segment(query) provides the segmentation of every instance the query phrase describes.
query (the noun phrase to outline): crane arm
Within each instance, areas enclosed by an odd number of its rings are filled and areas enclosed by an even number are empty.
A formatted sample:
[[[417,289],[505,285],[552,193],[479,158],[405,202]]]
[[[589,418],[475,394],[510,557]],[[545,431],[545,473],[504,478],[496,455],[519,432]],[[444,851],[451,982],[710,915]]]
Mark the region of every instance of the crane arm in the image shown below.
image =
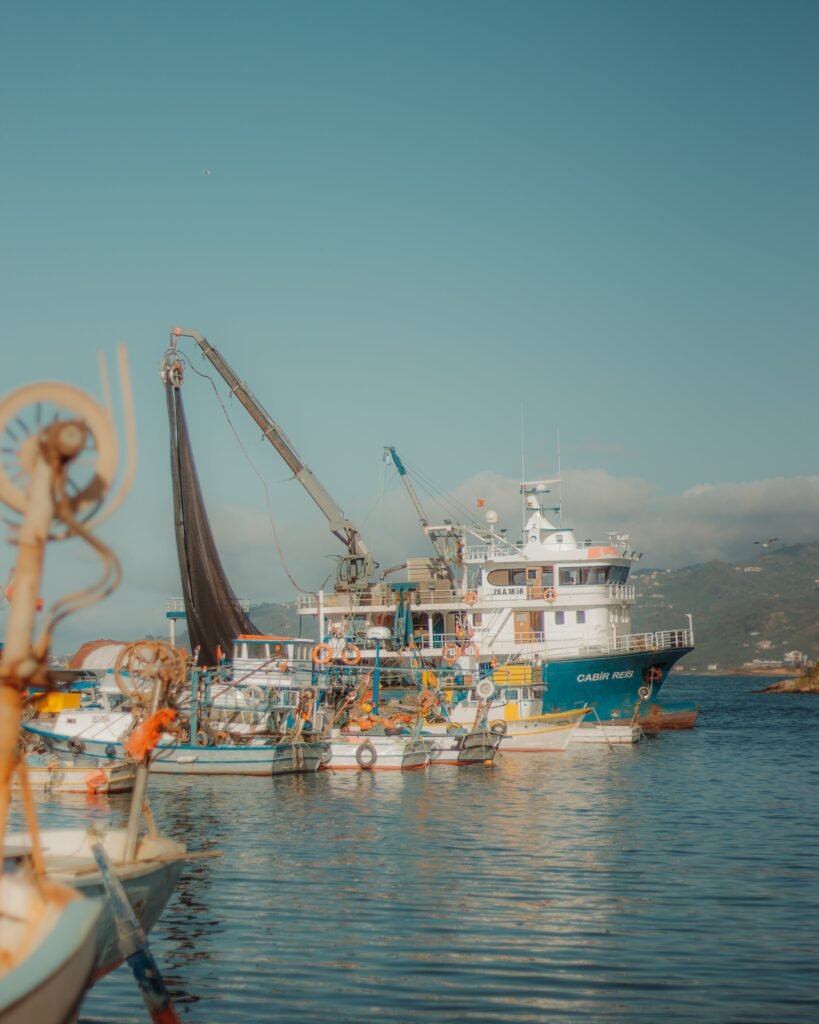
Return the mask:
[[[200,333],[188,328],[173,327],[171,337],[172,348],[179,336],[189,337],[196,343],[261,430],[265,438],[270,442],[327,519],[331,531],[348,549],[348,566],[343,578],[341,573],[339,580],[346,584],[363,582],[376,569],[376,564],[354,524],[345,517],[342,510],[303,461],[282,429],[267,412],[246,384],[239,379],[215,347]]]
[[[451,554],[434,530],[429,528],[429,522],[413,485],[407,473],[406,469],[395,448],[387,445],[384,450],[391,457],[409,497],[414,506],[424,532],[432,544],[454,588],[458,586],[457,576],[453,567]]]

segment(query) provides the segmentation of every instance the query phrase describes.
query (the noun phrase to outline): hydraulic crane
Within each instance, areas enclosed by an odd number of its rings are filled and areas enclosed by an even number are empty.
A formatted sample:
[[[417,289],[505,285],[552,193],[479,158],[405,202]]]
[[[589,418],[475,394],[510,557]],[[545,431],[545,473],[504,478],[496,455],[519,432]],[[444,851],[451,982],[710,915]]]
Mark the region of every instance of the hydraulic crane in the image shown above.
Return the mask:
[[[163,364],[163,378],[175,387],[181,385],[181,366],[175,356],[176,345],[178,337],[189,337],[196,343],[261,430],[264,436],[273,446],[327,519],[330,530],[346,547],[347,553],[339,558],[335,589],[342,592],[366,587],[368,577],[376,570],[377,565],[354,524],[345,517],[341,509],[303,461],[283,431],[267,412],[248,387],[236,375],[215,347],[202,335],[191,329],[175,326],[171,332],[170,347]]]
[[[460,584],[456,570],[458,566],[457,558],[452,549],[451,541],[452,531],[430,526],[427,517],[404,465],[394,446],[386,446],[384,451],[392,460],[408,494],[415,508],[424,532],[433,546],[438,556],[438,562],[444,569],[454,589],[458,589]],[[451,540],[449,544],[443,539],[445,535]]]

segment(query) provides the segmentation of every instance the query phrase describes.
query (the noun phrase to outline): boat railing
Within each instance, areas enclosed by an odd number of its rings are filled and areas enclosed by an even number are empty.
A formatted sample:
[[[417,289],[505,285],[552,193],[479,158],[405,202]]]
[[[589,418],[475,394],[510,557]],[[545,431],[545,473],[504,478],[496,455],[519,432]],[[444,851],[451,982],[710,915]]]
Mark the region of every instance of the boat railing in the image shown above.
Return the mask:
[[[391,612],[397,607],[399,599],[398,594],[379,586],[369,590],[365,590],[355,594],[345,593],[322,595],[321,606],[326,613],[333,615],[340,613],[352,615],[356,610],[382,608]],[[501,601],[511,603],[531,601],[546,602],[551,606],[553,599],[546,594],[552,587],[533,587],[522,584],[498,589],[486,588],[477,591],[477,603],[488,607]],[[570,595],[577,599],[582,595],[587,600],[590,592],[605,593],[611,601],[633,601],[636,596],[635,586],[628,584],[583,584],[570,587],[555,588],[559,604]],[[457,589],[435,587],[431,589],[424,584],[419,584],[417,590],[406,592],[410,607],[446,605],[464,605],[467,594]],[[297,612],[301,614],[319,611],[319,597],[315,594],[297,595]],[[569,599],[569,604],[577,603]]]
[[[689,629],[676,629],[617,636],[615,640],[615,651],[619,652],[634,653],[642,651],[651,651],[683,648],[693,646],[693,642]]]
[[[398,604],[398,595],[393,591],[373,590],[352,594],[336,594],[324,595],[321,602],[323,610],[332,614],[342,613],[351,614],[357,609],[366,608],[383,608],[393,610]],[[427,605],[447,605],[463,603],[463,595],[460,591],[449,589],[424,590],[423,585],[419,585],[419,590],[408,592],[410,606]],[[297,596],[297,611],[301,613],[318,611],[319,601],[315,593]]]

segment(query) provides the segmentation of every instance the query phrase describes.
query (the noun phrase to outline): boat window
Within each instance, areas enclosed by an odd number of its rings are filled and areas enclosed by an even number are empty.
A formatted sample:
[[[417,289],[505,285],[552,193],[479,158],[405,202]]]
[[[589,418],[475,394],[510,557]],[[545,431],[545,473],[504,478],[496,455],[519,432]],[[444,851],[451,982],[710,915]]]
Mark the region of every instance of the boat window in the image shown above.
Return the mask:
[[[248,649],[246,643],[241,643],[243,644],[238,645],[238,657],[245,659],[248,657]]]
[[[526,569],[522,568],[510,570],[511,585],[516,586],[524,586],[526,581]]]
[[[614,571],[615,567],[607,566],[587,566],[583,567],[573,566],[559,568],[559,581],[561,585],[601,585],[611,581],[610,573]]]
[[[490,572],[487,577],[489,583],[494,586],[509,586],[509,570],[505,569],[497,569]]]
[[[578,624],[582,624],[586,622],[586,614],[585,610],[578,610],[576,613],[576,620]]]
[[[516,689],[510,689],[506,691],[508,701],[517,701],[519,698],[519,691]]]
[[[629,572],[629,566],[611,566],[609,575],[608,582],[615,584],[624,584],[627,580]]]
[[[555,614],[555,625],[563,625],[565,621],[565,613],[562,611],[556,611]]]
[[[549,587],[554,586],[554,567],[550,565],[551,566],[543,566],[541,571],[542,575],[542,583],[543,587]]]
[[[474,627],[478,628],[482,626],[482,613],[478,612],[474,612],[472,617],[473,619],[473,623]]]

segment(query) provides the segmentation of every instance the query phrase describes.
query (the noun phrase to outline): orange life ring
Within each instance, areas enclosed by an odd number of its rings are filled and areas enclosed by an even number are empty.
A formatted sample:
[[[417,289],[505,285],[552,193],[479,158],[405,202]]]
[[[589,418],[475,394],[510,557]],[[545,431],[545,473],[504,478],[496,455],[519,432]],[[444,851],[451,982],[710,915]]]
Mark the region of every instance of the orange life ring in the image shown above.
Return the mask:
[[[443,651],[443,656],[444,660],[450,663],[454,663],[460,655],[460,648],[454,644],[448,644]]]
[[[329,664],[333,656],[333,652],[330,645],[326,643],[319,643],[313,648],[312,655],[312,659],[315,664],[324,665]]]
[[[347,644],[343,649],[341,655],[341,659],[344,664],[350,666],[359,664],[361,660],[361,650],[354,644]]]
[[[477,602],[478,596],[476,591],[470,591],[465,595],[464,600],[467,605],[474,606]]]
[[[473,643],[468,643],[463,647],[462,652],[465,656],[470,657],[477,657],[479,654],[479,650],[477,646]]]
[[[543,599],[549,602],[553,602],[556,598],[557,594],[556,590],[552,587],[548,587],[543,589]]]

